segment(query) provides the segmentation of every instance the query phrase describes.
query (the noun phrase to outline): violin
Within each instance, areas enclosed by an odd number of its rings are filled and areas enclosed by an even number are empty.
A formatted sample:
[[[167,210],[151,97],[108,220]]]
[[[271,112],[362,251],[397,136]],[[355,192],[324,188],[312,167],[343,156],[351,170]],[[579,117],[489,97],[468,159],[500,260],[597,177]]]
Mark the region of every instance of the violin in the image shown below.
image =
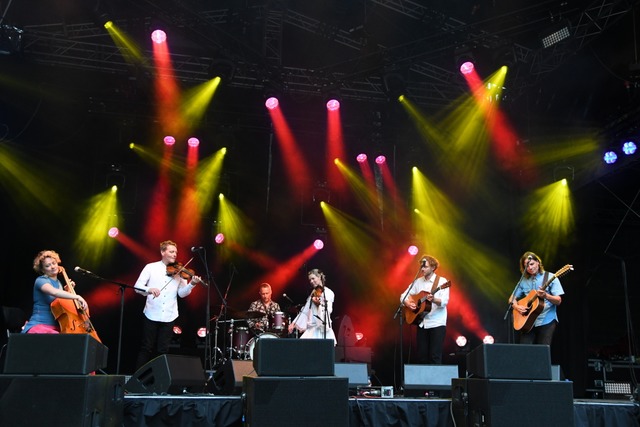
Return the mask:
[[[167,276],[174,276],[178,273],[184,280],[190,280],[195,274],[194,270],[190,269],[186,267],[182,264],[178,262],[175,262],[167,265],[166,272]]]
[[[172,277],[176,275],[180,275],[180,277],[186,280],[192,280],[193,276],[197,275],[194,270],[188,268],[180,262],[173,262],[175,263],[168,264],[166,270],[166,275]],[[209,286],[207,282],[200,280],[199,283],[201,283],[205,286]]]

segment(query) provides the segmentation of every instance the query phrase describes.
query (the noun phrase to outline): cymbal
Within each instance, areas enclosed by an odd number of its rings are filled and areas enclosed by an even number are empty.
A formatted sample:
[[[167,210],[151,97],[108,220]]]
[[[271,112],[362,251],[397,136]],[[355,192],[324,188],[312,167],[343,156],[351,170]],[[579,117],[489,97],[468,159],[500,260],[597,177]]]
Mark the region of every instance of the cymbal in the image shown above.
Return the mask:
[[[247,320],[245,319],[230,319],[226,320],[220,320],[216,322],[218,323],[237,323],[244,322]],[[216,320],[215,319],[215,317],[210,320],[212,321]]]

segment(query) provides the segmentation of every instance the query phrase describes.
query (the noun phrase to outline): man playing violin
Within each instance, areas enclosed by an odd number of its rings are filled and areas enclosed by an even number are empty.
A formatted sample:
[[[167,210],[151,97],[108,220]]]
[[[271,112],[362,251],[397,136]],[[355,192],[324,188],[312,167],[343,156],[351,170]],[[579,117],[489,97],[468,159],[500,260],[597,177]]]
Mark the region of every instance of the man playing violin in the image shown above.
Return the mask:
[[[146,296],[146,303],[144,308],[143,331],[141,346],[136,363],[136,370],[158,355],[168,353],[171,341],[174,323],[179,314],[177,298],[184,298],[189,295],[197,283],[203,283],[199,276],[183,274],[182,269],[168,268],[170,266],[175,267],[178,251],[176,242],[169,240],[160,243],[160,252],[162,259],[156,262],[150,263],[145,266],[135,284],[136,292]],[[188,277],[192,277],[190,281],[186,281]]]

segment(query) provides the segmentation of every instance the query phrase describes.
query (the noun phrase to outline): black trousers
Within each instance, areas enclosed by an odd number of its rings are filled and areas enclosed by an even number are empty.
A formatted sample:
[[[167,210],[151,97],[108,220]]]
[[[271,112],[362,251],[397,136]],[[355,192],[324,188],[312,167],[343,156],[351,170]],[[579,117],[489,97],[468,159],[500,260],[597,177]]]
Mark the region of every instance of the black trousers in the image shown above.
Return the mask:
[[[555,330],[558,322],[554,320],[548,324],[537,327],[533,327],[528,333],[521,333],[519,337],[519,344],[542,344],[546,345],[551,346],[552,341]]]
[[[143,331],[141,344],[136,363],[136,370],[158,355],[165,354],[169,352],[173,330],[174,322],[159,322],[150,320],[144,315],[143,324]]]
[[[417,329],[417,355],[419,364],[442,364],[442,358],[443,346],[446,333],[446,325],[427,329],[419,327]]]

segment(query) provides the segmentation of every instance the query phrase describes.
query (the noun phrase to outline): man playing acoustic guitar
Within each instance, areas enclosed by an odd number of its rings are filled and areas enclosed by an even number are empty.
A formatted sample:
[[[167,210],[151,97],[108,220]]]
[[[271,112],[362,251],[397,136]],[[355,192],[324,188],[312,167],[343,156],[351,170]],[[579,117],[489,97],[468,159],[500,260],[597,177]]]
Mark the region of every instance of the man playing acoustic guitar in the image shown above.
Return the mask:
[[[405,318],[415,320],[407,322],[417,325],[417,363],[422,364],[442,364],[443,345],[446,333],[447,311],[447,306],[449,299],[449,283],[446,279],[434,274],[439,265],[438,259],[425,254],[421,259],[421,272],[423,276],[416,279],[400,297],[400,301],[404,303],[405,309]]]
[[[573,266],[567,266],[554,275],[546,272],[540,258],[535,253],[528,251],[520,257],[520,270],[523,274],[523,278],[509,299],[513,309],[514,321],[514,328],[520,332],[518,343],[523,344],[542,344],[550,346],[558,321],[556,307],[561,304],[564,292],[558,277],[571,269]]]

